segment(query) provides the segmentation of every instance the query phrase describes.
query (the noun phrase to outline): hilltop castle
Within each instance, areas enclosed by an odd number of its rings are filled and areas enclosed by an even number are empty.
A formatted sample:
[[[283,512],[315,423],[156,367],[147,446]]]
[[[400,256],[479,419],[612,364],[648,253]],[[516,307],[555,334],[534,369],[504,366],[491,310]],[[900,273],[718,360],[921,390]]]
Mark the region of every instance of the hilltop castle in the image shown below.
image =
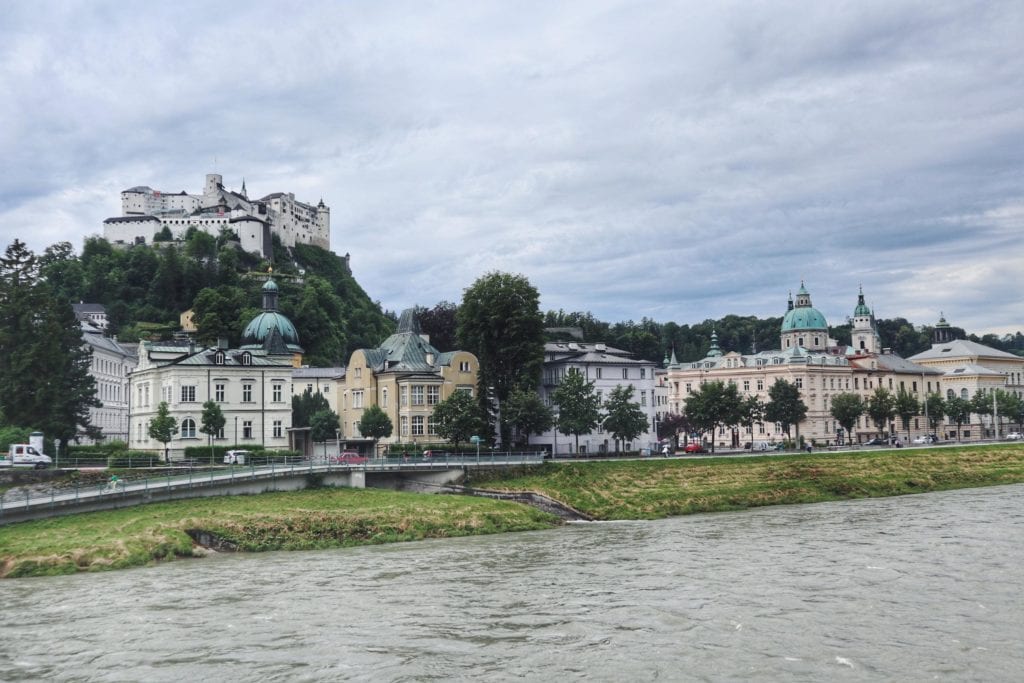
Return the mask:
[[[122,215],[104,220],[104,237],[113,244],[151,244],[156,235],[166,227],[175,239],[181,239],[191,226],[215,236],[224,228],[235,232],[244,250],[270,256],[272,249],[272,235],[277,235],[283,245],[310,244],[330,250],[330,210],[322,200],[315,206],[297,201],[292,193],[275,192],[256,200],[248,199],[244,179],[239,192],[225,189],[222,176],[218,174],[207,174],[203,194],[167,193],[144,186],[131,187],[121,193]]]

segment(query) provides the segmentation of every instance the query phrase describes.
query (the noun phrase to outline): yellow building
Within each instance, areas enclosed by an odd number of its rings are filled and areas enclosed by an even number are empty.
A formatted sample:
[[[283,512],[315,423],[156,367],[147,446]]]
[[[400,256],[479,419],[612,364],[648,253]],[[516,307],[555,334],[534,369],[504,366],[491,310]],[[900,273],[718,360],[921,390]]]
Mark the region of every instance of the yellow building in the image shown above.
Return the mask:
[[[370,441],[362,436],[359,426],[364,409],[377,404],[391,419],[394,429],[391,438],[382,439],[382,443],[435,443],[439,441],[433,416],[434,407],[457,391],[463,391],[475,396],[477,387],[478,361],[474,354],[464,351],[439,352],[420,332],[412,308],[402,312],[396,333],[383,342],[379,348],[357,350],[351,355],[341,390],[341,406],[342,436],[347,442]]]

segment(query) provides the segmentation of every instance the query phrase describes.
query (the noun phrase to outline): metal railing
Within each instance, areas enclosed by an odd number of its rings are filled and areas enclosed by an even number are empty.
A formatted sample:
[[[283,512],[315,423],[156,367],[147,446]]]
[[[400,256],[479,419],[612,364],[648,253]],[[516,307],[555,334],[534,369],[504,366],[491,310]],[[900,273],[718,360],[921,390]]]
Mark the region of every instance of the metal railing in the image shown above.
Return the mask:
[[[115,500],[141,494],[146,497],[154,493],[193,488],[297,475],[352,471],[424,471],[450,469],[456,467],[502,467],[536,464],[543,462],[545,453],[527,454],[484,453],[480,454],[441,454],[429,456],[387,457],[368,459],[364,462],[331,462],[329,456],[327,460],[295,460],[283,463],[274,462],[266,463],[249,462],[244,465],[221,465],[213,467],[187,466],[184,473],[180,465],[162,476],[135,477],[86,485],[76,484],[73,489],[52,487],[49,492],[33,494],[29,489],[22,491],[0,491],[0,523],[7,511],[37,509],[42,506],[55,507],[104,500]]]

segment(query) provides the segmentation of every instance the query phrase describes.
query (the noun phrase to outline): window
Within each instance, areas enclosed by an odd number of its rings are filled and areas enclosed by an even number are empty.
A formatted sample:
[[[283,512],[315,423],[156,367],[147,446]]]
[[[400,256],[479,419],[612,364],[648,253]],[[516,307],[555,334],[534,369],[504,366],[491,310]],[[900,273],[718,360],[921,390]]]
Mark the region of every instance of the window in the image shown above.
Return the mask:
[[[248,383],[243,384],[242,398],[243,402],[252,402],[252,393],[253,385]]]
[[[361,372],[362,368],[358,367],[354,369],[354,376],[357,380],[361,378]]]
[[[196,387],[193,385],[186,386],[181,386],[181,402],[195,402],[195,391]]]
[[[274,420],[273,423],[273,438],[281,438],[283,434],[283,426],[281,420]]]
[[[646,376],[646,368],[640,368],[640,378],[645,380]]]
[[[248,366],[252,365],[252,357],[249,352],[245,352],[240,356],[241,365]]]
[[[403,415],[400,419],[401,431],[401,436],[409,436],[409,424],[408,417]]]
[[[429,435],[437,435],[437,420],[432,413],[428,419],[427,426],[427,430]]]
[[[427,386],[427,405],[437,405],[439,402],[440,390],[440,386]]]
[[[352,392],[352,400],[353,398],[352,407],[355,408],[363,408],[364,402],[364,390],[357,390]]]
[[[384,409],[388,407],[388,389],[383,387],[381,395],[381,405]]]
[[[412,417],[412,435],[415,436],[424,435],[424,428],[425,420],[423,415],[417,415]]]
[[[622,371],[622,378],[624,379],[628,379],[628,368],[623,368]]]
[[[181,424],[181,438],[196,438],[196,424],[194,419],[190,418],[184,418]]]
[[[471,372],[470,361],[461,361],[459,367],[459,371],[465,373]]]
[[[272,387],[272,402],[282,402],[282,384],[276,382]]]
[[[243,421],[243,433],[242,435],[243,439],[253,439],[252,421],[248,420]]]
[[[424,405],[424,385],[412,385],[412,405]]]
[[[225,401],[225,384],[221,383],[214,384],[215,397],[215,401],[221,403]]]
[[[223,440],[225,437],[224,427],[223,426],[215,433],[214,438],[219,440]]]
[[[969,398],[969,393],[967,388],[962,388],[960,394],[961,394],[961,398],[965,400]]]
[[[764,389],[764,381],[760,379],[759,378],[756,382],[756,390],[759,391],[763,391]]]
[[[408,405],[408,386],[400,386],[400,405],[404,407]]]
[[[803,388],[803,379],[801,378],[796,378],[795,381],[795,387],[799,389]]]
[[[641,406],[647,406],[647,394],[646,390],[642,390],[641,393]]]
[[[744,380],[743,383],[743,391],[745,392],[749,392],[750,390],[750,381],[748,380]]]

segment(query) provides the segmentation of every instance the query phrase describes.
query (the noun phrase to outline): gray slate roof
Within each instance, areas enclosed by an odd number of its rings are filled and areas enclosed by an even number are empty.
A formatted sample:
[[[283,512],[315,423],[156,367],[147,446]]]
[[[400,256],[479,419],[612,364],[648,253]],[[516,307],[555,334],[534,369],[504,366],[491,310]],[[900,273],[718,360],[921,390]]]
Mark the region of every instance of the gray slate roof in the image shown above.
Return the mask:
[[[933,344],[930,349],[910,357],[910,361],[931,360],[939,360],[951,358],[968,357],[993,358],[1007,360],[1024,360],[1020,357],[973,341],[960,339],[940,344]]]

